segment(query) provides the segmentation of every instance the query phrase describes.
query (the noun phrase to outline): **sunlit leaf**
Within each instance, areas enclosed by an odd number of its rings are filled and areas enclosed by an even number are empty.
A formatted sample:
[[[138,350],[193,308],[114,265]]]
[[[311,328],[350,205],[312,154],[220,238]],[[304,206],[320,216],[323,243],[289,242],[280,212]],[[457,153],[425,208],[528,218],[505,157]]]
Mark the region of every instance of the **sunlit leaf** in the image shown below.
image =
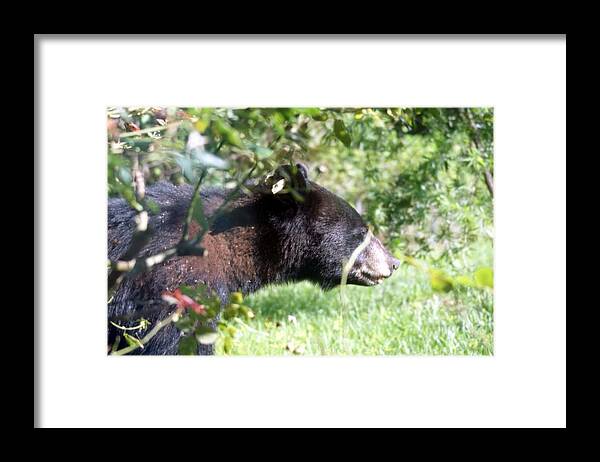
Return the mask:
[[[474,285],[474,281],[470,278],[469,277],[460,275],[461,276],[457,276],[454,278],[454,282],[459,285],[467,286],[471,286]]]
[[[283,116],[280,112],[274,112],[271,117],[272,124],[273,128],[277,134],[281,136],[284,135],[285,131],[284,124],[285,120]]]
[[[493,270],[488,267],[480,267],[475,271],[474,276],[475,280],[478,285],[493,288]]]
[[[243,147],[243,143],[237,131],[228,124],[219,118],[215,123],[215,127],[217,131],[225,140],[229,144],[238,147]]]
[[[272,189],[271,187],[272,194],[276,194],[281,191],[284,187],[285,183],[285,179],[280,179],[280,180],[273,184]]]
[[[319,113],[315,113],[315,114],[311,116],[315,121],[324,121],[328,120],[329,116],[328,116],[327,112],[320,110]]]
[[[322,111],[318,108],[298,108],[295,110],[299,113],[307,115],[314,118],[315,117],[320,115]]]
[[[230,297],[230,299],[231,303],[240,304],[243,302],[243,296],[241,292],[233,292]]]
[[[194,125],[198,132],[203,133],[208,127],[210,121],[209,121],[207,117],[206,119],[201,119],[197,121]]]
[[[178,349],[179,355],[196,355],[198,352],[198,346],[196,338],[192,335],[189,335],[182,338],[179,343]]]
[[[218,333],[211,328],[203,326],[197,329],[195,333],[196,338],[199,343],[207,345],[212,344],[216,341],[218,337]]]
[[[125,332],[122,333],[124,334],[122,334],[129,346],[135,346],[143,348],[143,345],[139,339]]]
[[[252,310],[247,307],[243,305],[240,305],[239,308],[240,311],[247,319],[251,319],[255,316]]]
[[[336,119],[334,123],[334,133],[337,138],[347,147],[349,147],[351,143],[351,138],[349,133],[344,123],[341,119]]]
[[[430,283],[433,290],[439,292],[447,292],[453,289],[453,280],[442,271],[437,269],[430,269]]]
[[[234,344],[233,338],[229,336],[226,336],[223,341],[223,349],[225,354],[231,354],[233,350]]]

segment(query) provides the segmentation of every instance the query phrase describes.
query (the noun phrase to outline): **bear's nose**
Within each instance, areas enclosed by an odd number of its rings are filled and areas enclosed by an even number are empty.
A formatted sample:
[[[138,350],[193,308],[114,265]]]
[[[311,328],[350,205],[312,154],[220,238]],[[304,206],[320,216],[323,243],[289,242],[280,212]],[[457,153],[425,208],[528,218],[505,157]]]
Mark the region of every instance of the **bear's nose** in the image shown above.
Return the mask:
[[[392,271],[395,271],[400,265],[400,260],[397,259],[393,257],[391,259],[391,265]]]

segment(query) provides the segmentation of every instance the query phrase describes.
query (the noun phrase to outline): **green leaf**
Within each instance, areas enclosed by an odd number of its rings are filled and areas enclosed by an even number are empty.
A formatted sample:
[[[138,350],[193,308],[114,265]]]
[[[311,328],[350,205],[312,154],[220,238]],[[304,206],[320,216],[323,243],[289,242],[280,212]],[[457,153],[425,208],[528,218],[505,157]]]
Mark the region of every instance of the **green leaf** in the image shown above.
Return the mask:
[[[310,116],[316,121],[324,121],[328,120],[328,114],[324,111],[319,110],[319,112],[312,115]]]
[[[202,133],[206,130],[209,125],[210,121],[209,117],[204,117],[202,118],[196,122],[194,126],[198,132]]]
[[[123,182],[123,183],[128,184],[132,182],[132,175],[128,167],[120,167],[117,174],[119,179]]]
[[[454,282],[459,285],[466,286],[473,286],[474,284],[473,280],[467,276],[457,276],[454,278]]]
[[[224,353],[227,354],[231,354],[233,350],[234,342],[232,337],[228,336],[226,336],[223,341],[223,345]]]
[[[226,327],[225,331],[228,336],[234,337],[237,332],[237,330],[235,326],[226,326]]]
[[[239,305],[239,309],[246,319],[250,319],[254,318],[254,314],[253,311],[244,305]]]
[[[273,128],[277,134],[281,136],[284,135],[285,131],[283,124],[284,124],[285,120],[282,114],[278,112],[274,112],[272,116],[271,115],[271,120]]]
[[[233,145],[237,147],[243,147],[243,143],[238,133],[228,124],[219,119],[215,120],[215,127],[217,131],[225,140],[228,144]]]
[[[279,108],[277,112],[281,114],[284,120],[288,122],[293,122],[296,118],[296,116],[298,111],[294,108]]]
[[[191,333],[193,328],[194,323],[191,317],[190,317],[185,316],[181,318],[176,322],[175,323],[176,327],[181,331],[185,333]]]
[[[250,149],[254,152],[259,160],[263,160],[269,157],[273,154],[273,150],[268,148],[252,144],[251,146],[250,144]]]
[[[191,158],[186,156],[181,156],[175,159],[177,163],[181,169],[183,174],[188,181],[192,182],[192,183],[196,181],[196,174],[194,170],[193,162]]]
[[[153,141],[152,139],[138,138],[140,139],[133,139],[128,142],[132,145],[132,150],[136,151],[137,152],[147,152],[149,148]]]
[[[431,269],[430,272],[430,283],[433,290],[439,292],[447,292],[453,289],[453,280],[443,272],[437,269]]]
[[[350,134],[347,129],[344,123],[341,119],[336,119],[334,123],[334,133],[337,138],[347,147],[349,147],[351,143],[351,139]]]
[[[224,310],[222,315],[223,319],[228,320],[232,319],[237,316],[238,310],[237,308],[236,308],[229,307]]]
[[[212,167],[219,169],[225,169],[229,168],[229,164],[226,160],[221,158],[214,154],[210,153],[198,148],[194,148],[191,152],[191,155],[195,166],[207,168]]]
[[[156,214],[160,212],[160,206],[154,201],[151,199],[147,198],[146,197],[145,202],[146,207],[151,214]]]
[[[194,310],[189,310],[188,309],[187,314],[192,321],[195,321],[204,322],[209,315],[207,309],[207,313],[205,314],[196,313]]]
[[[206,326],[202,326],[197,329],[195,335],[198,342],[205,345],[212,344],[216,341],[218,337],[218,333],[211,328]]]
[[[194,287],[188,286],[180,286],[179,288],[182,293],[183,294],[188,296],[192,298],[195,298],[196,296],[196,290]]]
[[[192,334],[188,336],[184,337],[180,340],[178,350],[179,350],[179,354],[184,355],[196,355],[198,350],[198,345],[196,339]]]
[[[479,286],[483,286],[493,288],[493,270],[488,267],[481,267],[476,270],[474,274],[474,278],[476,282]]]
[[[240,292],[233,292],[232,294],[231,292],[230,299],[231,303],[240,304],[243,302],[243,294]]]
[[[318,108],[314,108],[307,107],[309,108],[295,108],[296,112],[301,113],[299,114],[304,114],[313,118],[320,115],[322,111]]]
[[[138,346],[142,348],[143,348],[143,345],[138,338],[131,335],[125,332],[124,331],[123,335],[129,346]]]

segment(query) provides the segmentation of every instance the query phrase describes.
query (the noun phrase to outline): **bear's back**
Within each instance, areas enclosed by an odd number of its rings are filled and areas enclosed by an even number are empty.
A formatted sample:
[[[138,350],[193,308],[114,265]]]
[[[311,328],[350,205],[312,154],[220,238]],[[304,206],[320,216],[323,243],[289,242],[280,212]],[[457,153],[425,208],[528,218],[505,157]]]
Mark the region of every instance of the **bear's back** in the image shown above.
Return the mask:
[[[158,206],[158,213],[149,213],[149,228],[151,232],[151,239],[139,256],[148,256],[165,250],[175,245],[180,240],[183,226],[193,191],[192,186],[185,184],[180,186],[176,186],[168,182],[163,181],[150,186],[146,190],[146,197]],[[109,198],[108,203],[108,258],[112,261],[117,261],[129,248],[135,228],[135,217],[137,213],[123,198]],[[218,188],[205,188],[200,193],[205,215],[209,217],[223,202],[226,195],[225,190]]]

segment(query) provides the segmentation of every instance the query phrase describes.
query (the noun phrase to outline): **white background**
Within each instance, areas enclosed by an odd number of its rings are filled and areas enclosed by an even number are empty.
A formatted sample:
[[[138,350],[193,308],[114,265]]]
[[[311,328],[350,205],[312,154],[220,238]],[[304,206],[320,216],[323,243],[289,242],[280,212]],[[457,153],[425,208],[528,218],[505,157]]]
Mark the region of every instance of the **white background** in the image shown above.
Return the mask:
[[[413,38],[333,40],[178,39],[63,39],[38,36],[37,147],[40,246],[37,250],[41,274],[36,315],[36,348],[39,365],[37,426],[161,426],[350,426],[449,427],[566,426],[566,39],[417,39]],[[105,349],[106,309],[106,105],[252,106],[495,106],[495,355],[488,357],[107,357]]]

